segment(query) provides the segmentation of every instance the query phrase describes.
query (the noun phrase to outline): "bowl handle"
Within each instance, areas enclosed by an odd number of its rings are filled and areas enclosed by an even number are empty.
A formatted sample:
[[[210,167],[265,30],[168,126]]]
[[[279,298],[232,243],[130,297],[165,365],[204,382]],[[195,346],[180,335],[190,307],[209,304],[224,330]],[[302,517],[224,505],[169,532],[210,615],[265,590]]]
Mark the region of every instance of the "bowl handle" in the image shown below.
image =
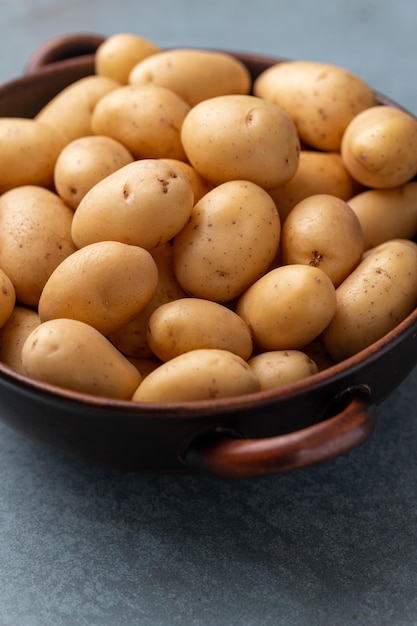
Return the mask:
[[[29,58],[25,66],[25,74],[32,74],[37,72],[44,67],[57,62],[64,61],[87,55],[93,55],[100,44],[105,40],[103,36],[91,34],[70,34],[59,36],[48,41],[38,48]]]
[[[229,479],[248,478],[283,473],[318,463],[338,456],[363,443],[372,433],[375,423],[375,407],[368,396],[363,393],[355,393],[341,412],[323,421],[303,429],[279,436],[255,439],[236,438],[222,431],[206,433],[194,439],[182,456],[187,466],[194,473],[207,473]]]

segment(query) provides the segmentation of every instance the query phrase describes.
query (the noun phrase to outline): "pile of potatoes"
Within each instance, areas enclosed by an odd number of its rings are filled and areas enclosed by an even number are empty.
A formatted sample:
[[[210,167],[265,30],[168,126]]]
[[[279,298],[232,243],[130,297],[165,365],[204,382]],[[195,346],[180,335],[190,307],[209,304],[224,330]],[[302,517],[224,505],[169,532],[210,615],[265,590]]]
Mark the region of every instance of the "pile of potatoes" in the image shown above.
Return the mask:
[[[417,119],[399,108],[378,104],[370,86],[347,70],[324,63],[300,61],[277,62],[253,80],[247,67],[230,53],[196,49],[163,49],[134,34],[115,34],[104,41],[95,53],[95,73],[66,87],[32,119],[0,118],[0,359],[16,371],[51,384],[94,395],[137,402],[180,402],[230,397],[278,387],[305,378],[364,349],[398,325],[417,305],[417,165]]]

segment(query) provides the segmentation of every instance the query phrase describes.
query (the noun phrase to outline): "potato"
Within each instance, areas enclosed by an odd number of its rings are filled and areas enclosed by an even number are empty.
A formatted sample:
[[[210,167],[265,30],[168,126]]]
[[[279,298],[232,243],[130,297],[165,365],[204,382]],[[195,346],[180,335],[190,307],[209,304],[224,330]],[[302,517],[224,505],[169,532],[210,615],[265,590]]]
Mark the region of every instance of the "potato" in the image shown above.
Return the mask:
[[[245,322],[234,312],[225,306],[208,300],[197,298],[183,298],[160,305],[152,314],[149,319],[147,332],[148,344],[155,355],[162,361],[167,361],[183,353],[202,348],[214,348],[227,350],[247,360],[252,352],[252,340],[249,328]]]
[[[109,398],[129,400],[140,382],[141,377],[137,369],[98,331],[84,322],[71,319],[54,319],[40,324],[27,337],[22,350],[22,362],[25,373],[35,379],[71,390]]]
[[[13,188],[0,196],[0,264],[13,283],[19,303],[28,306],[37,306],[42,289],[52,273],[62,260],[74,252],[76,248],[71,237],[72,211],[57,194],[45,188],[33,185]]]
[[[136,85],[127,85],[115,90],[102,98],[95,108],[92,115],[92,129],[94,134],[109,136],[117,140],[127,147],[136,159],[149,158],[173,158],[186,161],[185,153],[181,141],[181,130],[183,122],[190,109],[189,105],[179,96],[169,89],[155,85],[140,86]]]
[[[209,400],[242,395],[258,391],[260,387],[259,382],[252,370],[245,360],[229,351],[216,349],[198,349],[180,355],[163,364],[147,375],[133,395],[132,400],[136,402],[181,402],[188,401]]]
[[[369,251],[364,259],[337,289],[337,304],[335,315],[321,336],[324,344],[334,361],[340,361],[357,353],[382,337],[400,323],[413,309],[417,303],[417,244],[408,240],[390,240]]]
[[[194,202],[191,185],[180,169],[158,159],[143,159],[126,165],[114,172],[98,183],[85,195],[78,206],[73,218],[72,227],[72,237],[77,246],[81,247],[98,241],[111,240],[139,246],[150,250],[170,240],[180,231],[190,217]]]
[[[54,170],[54,183],[57,194],[74,210],[87,192],[97,183],[110,174],[133,161],[133,156],[121,143],[109,137],[92,135],[79,138],[66,145],[58,156]]]
[[[0,268],[0,329],[4,326],[10,317],[12,315],[16,300],[16,294],[15,289],[12,282],[7,274]]]
[[[255,347],[261,351],[301,349],[318,337],[331,321],[336,309],[336,291],[332,282],[325,272],[319,268],[308,265],[296,264],[282,266],[269,271],[246,290],[237,303],[236,311],[249,326],[251,330]]]
[[[318,367],[308,355],[298,350],[279,350],[275,351],[270,351],[259,354],[249,359],[248,363],[253,370],[260,383],[261,390],[274,389],[308,377],[318,372]]]
[[[192,108],[185,118],[181,129],[181,139],[187,157],[192,166],[205,178],[215,184],[241,179],[251,181],[266,189],[286,183],[295,173],[298,165],[300,144],[295,126],[288,114],[273,104],[250,95],[227,95],[211,98],[201,102]]]
[[[167,163],[175,166],[182,170],[183,173],[190,183],[193,191],[194,199],[194,204],[198,202],[204,195],[214,187],[214,185],[204,178],[188,163],[175,159],[160,159]]]
[[[172,90],[192,106],[202,101],[216,96],[232,94],[249,94],[251,87],[251,76],[246,66],[230,54],[218,51],[186,48],[188,49],[175,48],[157,53],[138,63],[132,70],[129,77],[129,84],[142,85],[152,84],[162,86]]]
[[[174,238],[174,261],[175,273],[182,288],[190,295],[219,302],[230,301],[239,295],[265,272],[277,253],[280,237],[280,222],[276,206],[267,192],[257,185],[248,181],[231,181],[216,187],[202,198],[193,208],[190,219],[184,227]]]
[[[341,145],[341,153],[344,164],[353,177],[363,185],[376,188],[391,188],[402,185],[411,180],[417,173],[417,119],[400,109],[390,106],[376,106],[368,109],[355,116],[346,128]]]
[[[375,96],[370,86],[359,77],[345,69],[326,63],[299,60],[278,63],[263,71],[254,83],[253,91],[255,95],[276,104],[289,114],[295,123],[301,140],[311,147],[328,151],[339,151],[343,134],[351,119],[360,112],[376,104]]]
[[[130,72],[139,62],[151,55],[160,51],[160,47],[144,37],[129,33],[116,33],[105,39],[98,47],[95,53],[94,65],[96,74],[102,76],[106,76],[123,84],[127,84]]]
[[[38,310],[42,322],[58,318],[66,318],[79,320],[91,325],[104,335],[108,335],[135,317],[146,305],[152,297],[156,289],[158,277],[158,271],[155,263],[149,252],[139,247],[113,241],[103,241],[86,246],[76,251],[59,264],[46,283],[40,298]]]
[[[39,316],[35,310],[20,305],[16,305],[5,325],[0,329],[0,360],[13,369],[23,374],[25,373],[22,363],[22,349],[26,339],[32,331],[40,324],[40,320]]]
[[[283,264],[294,264],[301,263],[321,268],[330,277],[334,285],[338,286],[346,277],[360,262],[364,249],[364,238],[359,220],[354,212],[346,202],[334,196],[326,194],[318,194],[305,199],[295,206],[283,224],[281,236],[281,260]]]
[[[64,137],[58,130],[31,119],[3,117],[0,121],[0,194],[10,189],[24,185],[37,185],[49,188],[53,187],[53,178],[55,163],[58,156],[66,141]]]

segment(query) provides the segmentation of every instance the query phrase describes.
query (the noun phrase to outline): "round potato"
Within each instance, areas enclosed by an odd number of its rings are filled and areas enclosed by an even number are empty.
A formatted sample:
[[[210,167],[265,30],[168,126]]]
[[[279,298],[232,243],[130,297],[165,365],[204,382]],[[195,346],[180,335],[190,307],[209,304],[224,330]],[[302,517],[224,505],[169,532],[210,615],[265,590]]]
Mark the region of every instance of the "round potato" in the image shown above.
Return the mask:
[[[129,400],[141,381],[141,376],[137,369],[96,329],[83,322],[71,319],[54,319],[40,324],[27,337],[22,350],[22,363],[25,373],[32,378],[68,389],[99,396],[111,398]]]
[[[142,247],[149,250],[169,241],[180,231],[190,217],[194,202],[191,185],[180,169],[161,160],[155,159],[140,159],[124,166],[97,183],[82,199],[75,212],[72,223],[72,237],[76,245],[80,247],[99,241],[112,240]]]
[[[184,174],[190,183],[193,191],[194,199],[194,204],[198,202],[204,195],[214,187],[214,185],[204,178],[188,163],[175,159],[161,159],[165,162],[181,169]]]
[[[190,219],[174,239],[174,265],[177,278],[180,284],[189,295],[219,302],[229,301],[241,294],[244,290],[265,272],[276,255],[280,239],[280,221],[276,207],[269,194],[260,187],[248,181],[231,181],[216,187],[202,198],[193,208]]]
[[[46,283],[40,298],[38,310],[42,322],[58,318],[66,318],[80,320],[94,327],[104,335],[108,335],[135,317],[151,299],[157,287],[158,271],[155,262],[149,252],[139,247],[113,241],[103,241],[86,246],[76,251],[61,262],[51,275]]]
[[[255,96],[238,94],[214,97],[201,102],[192,108],[185,118],[182,126],[181,137],[187,158],[193,167],[205,178],[215,184],[241,179],[251,181],[266,189],[286,183],[295,174],[298,165],[300,145],[295,125],[285,112],[273,104]]]
[[[177,402],[207,400],[237,396],[255,392],[260,389],[259,382],[250,366],[240,357],[228,351],[216,349],[197,349],[180,355],[163,364],[148,374],[133,395],[132,400],[138,402]]]
[[[131,70],[142,60],[160,51],[159,46],[147,39],[138,35],[130,33],[116,33],[105,39],[98,47],[95,53],[95,74],[107,77],[117,81],[121,84],[127,84]]]
[[[298,350],[278,350],[261,353],[249,359],[248,363],[255,373],[259,381],[262,390],[274,389],[308,377],[318,372],[318,368],[315,362],[306,354]]]
[[[249,326],[251,330],[255,346],[261,351],[301,349],[318,337],[331,321],[336,309],[336,289],[328,276],[321,268],[300,264],[295,264],[278,267],[268,272],[246,290],[237,303],[236,311]]]
[[[8,275],[0,268],[0,329],[4,326],[12,314],[15,306],[16,300],[16,294],[14,286]]]
[[[16,305],[6,323],[0,331],[0,360],[13,369],[21,373],[25,373],[22,363],[22,349],[26,339],[32,331],[40,324],[40,320],[39,316],[35,310],[18,305]]]

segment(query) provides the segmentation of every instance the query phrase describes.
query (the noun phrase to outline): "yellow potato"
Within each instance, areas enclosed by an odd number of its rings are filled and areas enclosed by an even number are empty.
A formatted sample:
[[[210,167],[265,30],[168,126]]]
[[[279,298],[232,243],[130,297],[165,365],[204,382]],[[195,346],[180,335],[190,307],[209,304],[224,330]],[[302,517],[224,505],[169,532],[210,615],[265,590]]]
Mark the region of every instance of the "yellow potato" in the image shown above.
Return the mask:
[[[216,187],[204,196],[194,207],[189,221],[174,239],[174,265],[177,278],[184,290],[190,295],[219,302],[229,301],[241,294],[244,290],[265,272],[277,253],[280,237],[280,221],[276,207],[269,194],[260,187],[248,181],[231,181]]]
[[[40,320],[39,316],[35,310],[25,307],[17,305],[10,316],[6,323],[0,331],[0,360],[13,369],[21,373],[25,373],[22,364],[22,349],[25,341],[29,334],[40,324]]]
[[[185,118],[182,126],[181,137],[186,156],[193,167],[205,178],[215,184],[220,184],[227,181],[244,179],[255,183],[264,188],[272,188],[285,183],[295,174],[298,165],[300,145],[295,125],[287,114],[277,106],[260,98],[240,94],[214,97],[203,101],[192,108]]]
[[[356,75],[343,68],[320,62],[298,60],[300,61],[288,61],[276,64],[265,70],[254,82],[254,94],[278,105],[289,114],[296,124],[301,140],[310,146],[322,150],[339,151],[343,134],[352,118],[361,111],[376,104],[375,97],[369,85]]]
[[[236,311],[249,326],[252,333],[254,344],[261,351],[301,349],[318,337],[331,321],[336,309],[336,291],[333,284],[327,274],[319,268],[307,265],[297,264],[278,267],[268,272],[246,290],[237,303]]]
[[[232,55],[225,52],[189,48],[187,49],[172,49],[159,52],[138,63],[132,70],[129,77],[129,83],[140,85],[155,84],[168,88],[175,92],[191,106],[215,96],[231,94],[249,94],[251,87],[251,76],[246,66]]]
[[[12,314],[15,306],[16,298],[16,294],[14,286],[8,275],[0,268],[0,329],[4,326]]]
[[[37,185],[50,188],[53,184],[53,178],[55,163],[58,156],[66,141],[64,137],[58,130],[31,119],[15,118],[5,118],[0,118],[0,193],[22,185]]]
[[[315,362],[306,354],[298,350],[279,350],[261,353],[249,359],[248,363],[253,370],[259,381],[262,390],[272,389],[277,388],[308,377],[318,372],[318,368]]]
[[[72,224],[72,237],[76,245],[80,247],[99,241],[111,240],[139,246],[150,250],[174,237],[182,228],[190,217],[194,202],[191,185],[180,169],[157,159],[140,159],[124,166],[97,183],[82,199],[75,212]]]
[[[295,264],[300,263],[318,267],[324,271],[331,279],[334,285],[338,286],[346,277],[360,262],[364,249],[364,239],[360,223],[355,213],[345,201],[329,194],[318,194],[305,199],[295,206],[283,224],[281,236],[281,260],[283,264]]]
[[[95,74],[102,76],[106,76],[123,84],[127,84],[130,72],[139,62],[151,55],[160,51],[160,47],[144,37],[129,33],[117,33],[108,37],[98,47],[95,53]]]
[[[133,161],[133,156],[121,143],[109,137],[92,135],[76,139],[65,146],[59,155],[55,164],[54,173],[54,182],[57,193],[74,210],[87,192],[97,183],[110,174]]]
[[[149,158],[173,158],[186,161],[185,153],[181,141],[181,127],[190,107],[182,98],[169,89],[155,85],[138,86],[134,85],[125,85],[104,96],[96,106],[92,115],[92,129],[95,134],[109,136],[119,141],[126,146],[136,159]]]
[[[104,335],[108,335],[135,317],[151,299],[156,289],[158,277],[158,271],[155,263],[149,252],[139,247],[113,241],[103,241],[83,247],[66,258],[55,270],[46,283],[40,298],[38,310],[42,322],[58,318],[67,318],[79,320],[91,325]]]
[[[214,187],[214,185],[204,178],[188,163],[175,159],[161,159],[164,161],[181,169],[184,174],[190,183],[193,191],[194,199],[194,204],[198,202],[204,195]]]
[[[402,185],[411,180],[417,173],[417,119],[400,109],[389,106],[376,106],[368,109],[355,116],[349,124],[343,136],[341,147],[341,153],[344,164],[353,177],[362,184],[369,187],[382,188],[391,188]]]
[[[153,353],[162,361],[167,361],[183,353],[202,348],[214,348],[227,350],[247,360],[252,352],[252,339],[248,325],[234,312],[225,306],[208,300],[197,298],[182,298],[160,305],[152,314],[149,319],[147,333],[148,343]]]
[[[335,314],[322,336],[325,347],[335,361],[340,361],[357,353],[382,337],[400,323],[417,306],[417,244],[408,240],[392,240],[381,244],[369,252],[361,263],[337,289],[337,305]]]
[[[56,193],[42,187],[29,185],[12,189],[0,196],[0,265],[9,276],[15,288],[17,300],[22,304],[29,306],[37,306],[42,289],[51,274],[63,259],[74,252],[76,248],[71,238],[71,227],[73,212]]]
[[[22,362],[25,373],[32,378],[68,389],[99,396],[111,398],[129,400],[141,381],[141,377],[137,369],[96,329],[83,322],[71,319],[54,319],[40,324],[27,337],[22,350]]]
[[[207,400],[237,396],[255,392],[260,389],[259,381],[246,361],[240,357],[228,351],[216,349],[198,349],[180,355],[163,364],[148,374],[139,386],[132,398],[135,402],[177,402]]]

